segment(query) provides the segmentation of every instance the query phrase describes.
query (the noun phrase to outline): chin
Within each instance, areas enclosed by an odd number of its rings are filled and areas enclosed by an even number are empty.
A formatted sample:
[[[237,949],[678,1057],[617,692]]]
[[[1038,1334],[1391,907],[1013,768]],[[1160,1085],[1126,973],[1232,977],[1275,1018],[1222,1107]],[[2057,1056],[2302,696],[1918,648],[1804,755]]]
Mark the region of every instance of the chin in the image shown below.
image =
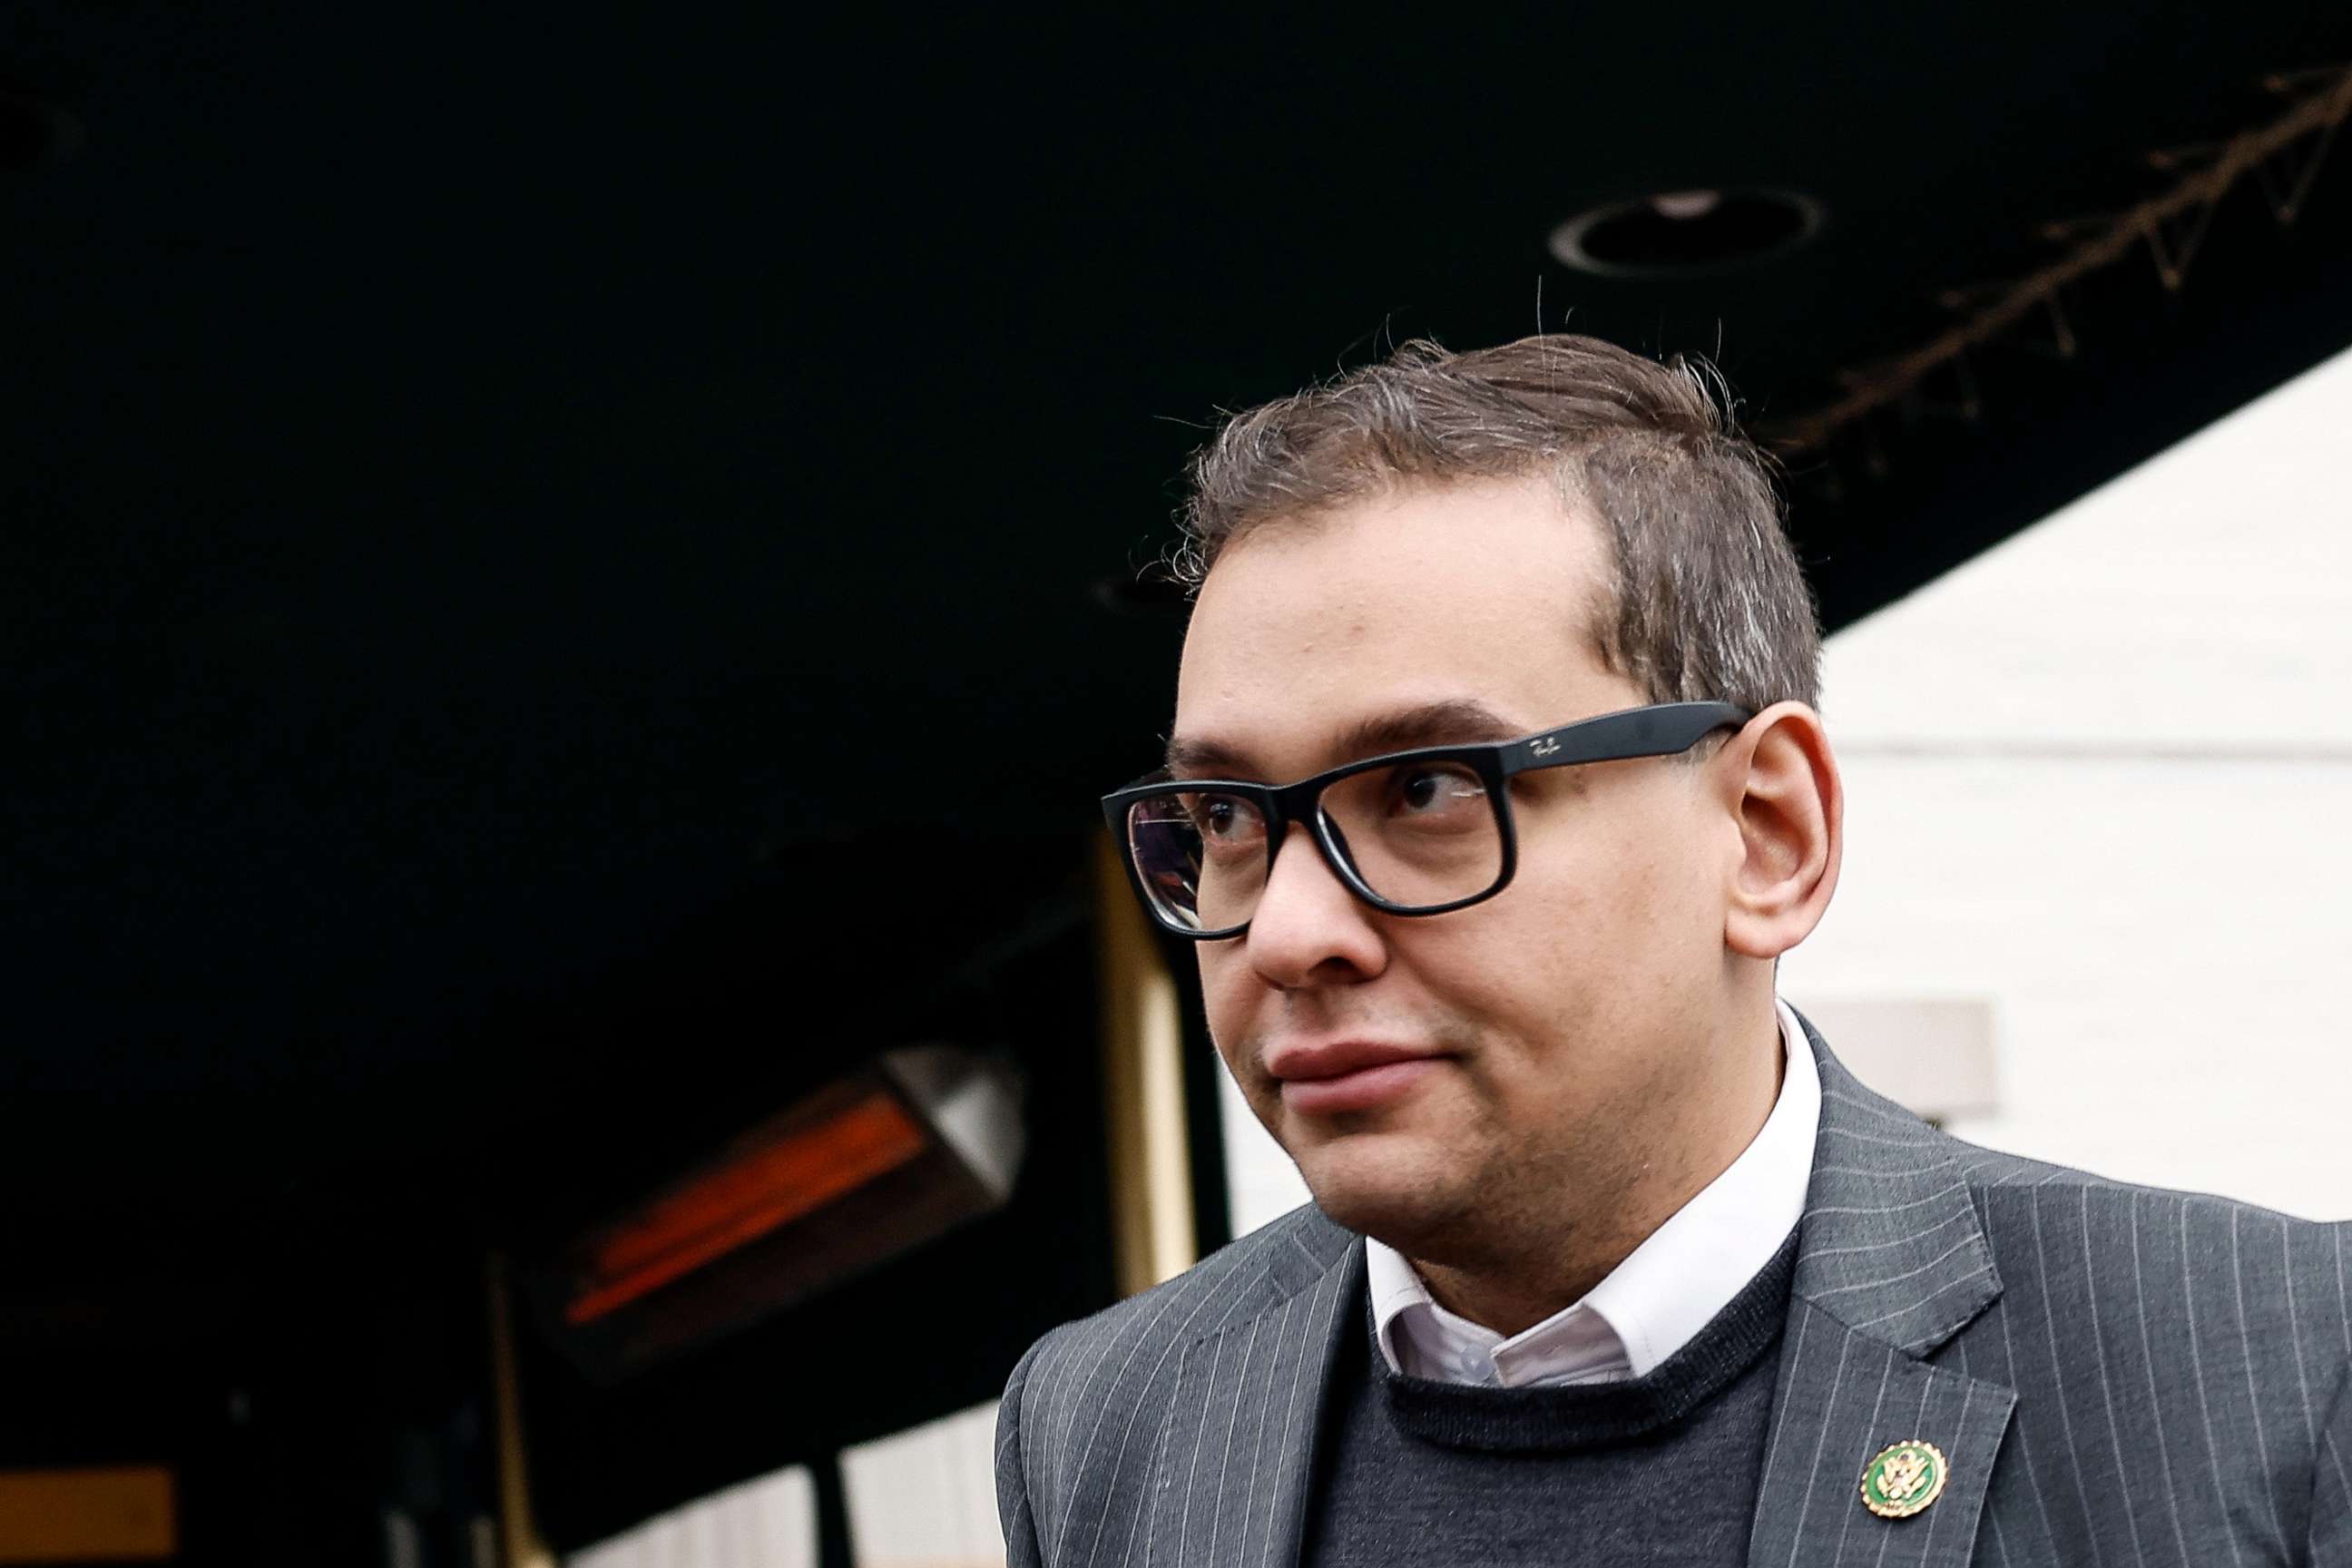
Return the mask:
[[[1334,1222],[1359,1234],[1373,1237],[1402,1251],[1415,1252],[1428,1238],[1444,1234],[1461,1222],[1471,1206],[1463,1201],[1463,1187],[1475,1185],[1465,1170],[1434,1167],[1435,1162],[1412,1158],[1406,1151],[1328,1147],[1310,1151],[1299,1163],[1301,1173],[1318,1207]]]

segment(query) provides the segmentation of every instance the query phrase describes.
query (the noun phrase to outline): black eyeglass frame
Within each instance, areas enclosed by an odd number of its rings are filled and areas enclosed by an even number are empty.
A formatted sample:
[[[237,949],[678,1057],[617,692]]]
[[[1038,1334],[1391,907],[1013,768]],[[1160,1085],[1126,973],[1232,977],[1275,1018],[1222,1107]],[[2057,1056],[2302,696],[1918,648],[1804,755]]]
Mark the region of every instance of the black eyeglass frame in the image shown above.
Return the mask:
[[[1164,915],[1145,883],[1129,833],[1129,816],[1135,803],[1156,796],[1207,793],[1234,796],[1253,804],[1265,823],[1269,876],[1293,821],[1305,824],[1324,862],[1354,896],[1383,913],[1416,917],[1451,912],[1492,899],[1508,886],[1517,869],[1516,832],[1507,783],[1519,773],[1552,767],[1681,754],[1717,730],[1745,726],[1754,713],[1735,704],[1705,701],[1654,704],[1599,715],[1510,741],[1427,746],[1367,758],[1281,786],[1231,780],[1147,778],[1101,797],[1105,816],[1135,893],[1157,924],[1177,935],[1197,941],[1227,940],[1244,933],[1251,921],[1219,930],[1196,930],[1176,924]],[[1501,862],[1496,881],[1479,893],[1437,905],[1401,905],[1386,900],[1369,887],[1335,838],[1336,826],[1319,811],[1319,796],[1330,784],[1355,774],[1404,763],[1440,761],[1461,762],[1476,773],[1488,794],[1501,842]]]

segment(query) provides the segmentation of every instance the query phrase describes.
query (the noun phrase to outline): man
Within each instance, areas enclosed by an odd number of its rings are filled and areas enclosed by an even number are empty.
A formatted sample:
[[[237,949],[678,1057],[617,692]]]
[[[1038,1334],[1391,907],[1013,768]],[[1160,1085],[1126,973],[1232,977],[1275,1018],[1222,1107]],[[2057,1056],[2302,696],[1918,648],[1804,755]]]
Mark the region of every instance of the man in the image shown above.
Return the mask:
[[[1139,896],[1160,923],[1194,941],[1211,1034],[1255,1111],[1297,1162],[1316,1201],[1155,1289],[1045,1337],[1013,1373],[1000,1415],[1000,1504],[1013,1563],[1263,1564],[2352,1564],[2352,1341],[2344,1232],[2220,1200],[2132,1187],[1957,1142],[1863,1088],[1774,991],[1774,963],[1821,920],[1841,865],[1841,782],[1817,708],[1818,629],[1765,469],[1696,377],[1589,340],[1554,335],[1459,355],[1428,346],[1235,419],[1195,463],[1188,558],[1198,597],[1183,653],[1167,773],[1106,801]]]

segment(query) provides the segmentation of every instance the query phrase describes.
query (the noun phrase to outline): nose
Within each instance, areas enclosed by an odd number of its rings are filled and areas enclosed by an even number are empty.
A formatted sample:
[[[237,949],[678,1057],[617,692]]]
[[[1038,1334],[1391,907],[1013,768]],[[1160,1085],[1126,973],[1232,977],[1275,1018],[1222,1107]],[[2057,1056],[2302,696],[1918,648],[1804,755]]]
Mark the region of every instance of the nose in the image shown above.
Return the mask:
[[[1306,823],[1289,824],[1244,940],[1252,966],[1270,985],[1287,990],[1319,984],[1349,984],[1374,977],[1386,966],[1386,945],[1373,912],[1344,886],[1320,853]]]

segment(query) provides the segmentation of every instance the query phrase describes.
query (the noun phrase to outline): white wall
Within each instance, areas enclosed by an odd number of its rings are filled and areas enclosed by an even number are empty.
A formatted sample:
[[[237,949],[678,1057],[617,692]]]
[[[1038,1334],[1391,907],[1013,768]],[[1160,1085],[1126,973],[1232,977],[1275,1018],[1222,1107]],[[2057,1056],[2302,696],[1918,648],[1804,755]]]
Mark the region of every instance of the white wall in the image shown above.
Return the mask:
[[[995,1512],[993,1448],[997,1404],[992,1401],[842,1453],[843,1492],[857,1568],[1003,1568],[1005,1557]],[[568,1568],[817,1568],[815,1491],[808,1471],[795,1466],[727,1489],[639,1524],[622,1535],[569,1556]]]
[[[994,1437],[997,1403],[991,1402],[845,1452],[842,1459],[845,1496],[855,1556],[859,1568],[1003,1568],[1006,1557],[996,1515],[994,1483]]]
[[[818,1560],[813,1482],[806,1469],[793,1468],[736,1486],[648,1521],[614,1538],[568,1556],[567,1568],[816,1568]]]
[[[2342,995],[2352,971],[2352,353],[2311,372],[1830,641],[1823,707],[1845,773],[1850,810],[1844,879],[1824,926],[1783,964],[1782,990],[1795,1004],[1983,1000],[1992,1010],[1998,1110],[1951,1122],[1952,1131],[1991,1145],[2159,1184],[2225,1193],[2308,1216],[2352,1216],[2352,1027]],[[1237,1234],[1305,1199],[1296,1173],[1227,1084],[1222,1109]],[[1899,1042],[1850,1041],[1857,1056]]]
[[[1823,707],[1845,773],[1850,805],[1846,876],[1824,926],[1782,966],[1786,994],[1830,998],[1982,997],[1993,1004],[2000,1109],[1952,1130],[1999,1147],[2161,1184],[2226,1193],[2310,1216],[2352,1215],[2352,1025],[2344,1013],[2344,979],[2352,973],[2352,354],[2313,371],[1831,641]]]

